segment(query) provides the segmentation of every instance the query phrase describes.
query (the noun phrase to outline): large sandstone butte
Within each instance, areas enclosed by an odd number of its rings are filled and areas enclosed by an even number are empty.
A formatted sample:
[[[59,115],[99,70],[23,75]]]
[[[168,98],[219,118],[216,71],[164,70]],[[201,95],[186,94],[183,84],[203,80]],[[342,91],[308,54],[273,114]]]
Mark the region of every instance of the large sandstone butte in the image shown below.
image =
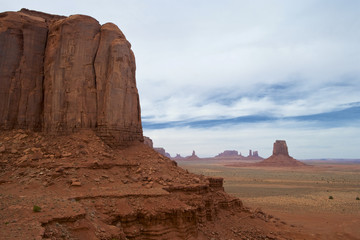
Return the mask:
[[[273,146],[273,155],[268,158],[258,163],[255,164],[258,165],[263,166],[282,167],[292,167],[305,166],[307,165],[289,156],[288,149],[286,142],[287,141],[281,140],[276,140],[276,141]]]
[[[67,17],[52,15],[23,9],[19,12],[10,12],[0,13],[0,129],[19,129],[40,130],[50,133],[70,133],[85,128],[95,129],[99,135],[110,145],[125,145],[132,141],[143,139],[139,103],[139,98],[135,78],[135,59],[130,44],[117,26],[111,23],[107,23],[101,26],[98,21],[88,16],[78,15]]]
[[[135,61],[128,42],[118,28],[112,24],[99,25],[97,21],[88,16],[76,15],[68,17],[55,16],[27,10],[8,12],[0,14],[0,73],[1,79],[0,122],[1,126],[0,145],[0,239],[78,239],[129,240],[142,239],[146,240],[169,239],[284,239],[295,238],[310,239],[303,234],[259,210],[254,211],[243,206],[240,200],[226,194],[223,190],[223,179],[196,175],[177,167],[176,163],[156,152],[149,146],[134,140],[142,140],[139,103],[135,80]],[[118,147],[124,143],[127,147]]]
[[[280,154],[282,155],[289,156],[288,149],[287,145],[285,140],[276,140],[273,146],[273,155],[280,155]]]

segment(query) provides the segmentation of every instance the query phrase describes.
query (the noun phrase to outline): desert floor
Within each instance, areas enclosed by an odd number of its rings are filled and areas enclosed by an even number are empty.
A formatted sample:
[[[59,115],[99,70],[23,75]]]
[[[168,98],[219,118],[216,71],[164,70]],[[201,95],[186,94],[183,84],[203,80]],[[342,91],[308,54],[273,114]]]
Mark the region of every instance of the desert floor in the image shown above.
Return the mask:
[[[260,208],[265,212],[279,218],[288,224],[303,228],[307,232],[319,239],[360,239],[360,200],[356,200],[360,197],[360,164],[345,164],[333,163],[329,164],[322,162],[308,162],[312,166],[297,168],[234,167],[227,166],[226,162],[220,162],[201,160],[196,162],[179,162],[180,166],[187,169],[188,171],[209,176],[218,176],[224,178],[224,183],[225,191],[240,198],[246,206],[253,208]]]

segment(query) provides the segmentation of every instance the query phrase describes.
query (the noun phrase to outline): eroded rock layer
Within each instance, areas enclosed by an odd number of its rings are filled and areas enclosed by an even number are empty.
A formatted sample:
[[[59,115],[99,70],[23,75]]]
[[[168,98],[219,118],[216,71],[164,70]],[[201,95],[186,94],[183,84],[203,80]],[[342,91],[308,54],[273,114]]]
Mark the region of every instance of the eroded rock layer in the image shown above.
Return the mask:
[[[107,145],[91,130],[82,130],[66,135],[51,136],[45,133],[19,129],[0,132],[0,240],[25,239],[61,239],[74,240],[89,239],[108,240],[112,239],[125,240],[151,240],[170,239],[174,240],[273,239],[315,239],[310,236],[297,233],[298,229],[289,226],[277,219],[260,211],[246,208],[239,199],[230,196],[223,191],[223,179],[193,174],[178,167],[175,162],[142,143],[135,143],[126,148],[113,148]]]
[[[52,15],[23,9],[19,12],[7,12],[0,14],[0,129],[12,129],[17,128],[35,130],[43,130],[50,133],[60,133],[73,132],[83,128],[89,128],[96,129],[98,134],[110,145],[122,145],[135,140],[143,140],[142,132],[138,91],[136,87],[135,72],[135,58],[130,44],[116,25],[108,23],[101,26],[98,21],[88,16],[78,15],[67,17]]]

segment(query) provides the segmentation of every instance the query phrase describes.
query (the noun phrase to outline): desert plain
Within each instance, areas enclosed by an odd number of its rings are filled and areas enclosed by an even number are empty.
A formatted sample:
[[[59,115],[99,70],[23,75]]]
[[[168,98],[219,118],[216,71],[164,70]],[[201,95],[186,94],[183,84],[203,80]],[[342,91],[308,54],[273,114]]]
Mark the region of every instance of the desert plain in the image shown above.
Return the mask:
[[[303,161],[310,166],[300,167],[268,167],[234,166],[233,162],[201,159],[197,161],[182,161],[179,165],[191,172],[208,176],[224,177],[225,192],[240,198],[246,207],[259,208],[263,211],[281,220],[280,222],[295,227],[299,227],[317,239],[360,239],[360,166],[359,162],[333,161]]]

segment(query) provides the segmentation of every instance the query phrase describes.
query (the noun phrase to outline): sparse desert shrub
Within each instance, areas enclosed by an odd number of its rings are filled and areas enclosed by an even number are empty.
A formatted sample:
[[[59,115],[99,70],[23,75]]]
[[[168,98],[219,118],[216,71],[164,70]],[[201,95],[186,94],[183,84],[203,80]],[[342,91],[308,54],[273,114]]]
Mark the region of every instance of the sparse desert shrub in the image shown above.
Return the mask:
[[[333,196],[329,196],[329,199],[332,199],[330,200],[334,199]]]
[[[360,198],[358,197],[356,197],[356,200],[360,200]]]
[[[41,211],[41,207],[40,207],[36,205],[34,205],[33,208],[33,212],[40,212]]]

